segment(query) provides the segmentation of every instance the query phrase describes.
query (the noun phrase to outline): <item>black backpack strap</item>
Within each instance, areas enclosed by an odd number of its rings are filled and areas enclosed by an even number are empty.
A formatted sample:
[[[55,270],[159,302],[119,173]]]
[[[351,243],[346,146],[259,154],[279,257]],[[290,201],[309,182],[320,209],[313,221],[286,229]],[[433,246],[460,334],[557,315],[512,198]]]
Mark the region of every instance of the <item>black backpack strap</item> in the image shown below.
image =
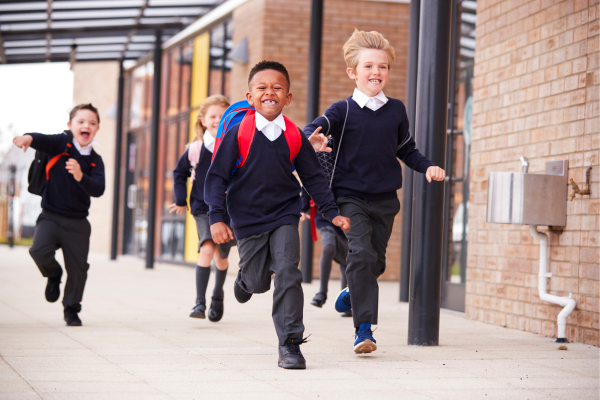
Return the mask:
[[[67,137],[66,146],[64,152],[70,155],[73,141],[73,135],[71,131],[69,130],[64,131]]]
[[[92,168],[97,166],[99,162],[100,158],[100,157],[92,148],[91,157],[92,155],[92,160],[91,164]]]

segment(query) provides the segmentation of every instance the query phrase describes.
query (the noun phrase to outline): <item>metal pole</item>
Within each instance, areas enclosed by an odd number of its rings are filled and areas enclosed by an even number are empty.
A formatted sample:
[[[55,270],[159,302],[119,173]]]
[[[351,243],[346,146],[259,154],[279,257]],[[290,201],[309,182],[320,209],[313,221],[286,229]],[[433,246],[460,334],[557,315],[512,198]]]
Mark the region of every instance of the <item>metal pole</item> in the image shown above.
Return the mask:
[[[321,65],[322,29],[323,17],[323,0],[312,0],[311,7],[310,41],[309,54],[308,79],[307,97],[306,120],[307,124],[313,121],[319,114],[320,83]],[[313,245],[310,222],[311,221],[307,220],[302,223],[302,238],[301,267],[304,283],[312,283],[312,271]]]
[[[400,302],[409,302],[410,258],[411,260],[411,239],[413,202],[413,177],[414,171],[407,166],[404,165],[402,213],[401,259],[400,272]],[[406,105],[409,124],[411,132],[415,133],[415,115],[417,91],[418,63],[420,0],[412,0],[410,7],[409,55],[408,60],[407,86]]]
[[[111,251],[110,260],[117,260],[118,242],[118,231],[119,209],[120,187],[121,160],[122,142],[122,130],[124,86],[123,66],[122,61],[119,64],[118,93],[117,104],[116,127],[115,160],[113,199],[112,229],[111,236]]]
[[[413,224],[410,281],[408,344],[428,346],[439,345],[439,324],[441,300],[441,276],[443,228],[444,182],[428,183],[424,174],[415,174],[414,183]],[[449,62],[451,15],[452,2],[445,0],[421,0],[419,52],[419,65],[416,116],[417,145],[421,152],[437,165],[445,166]]]
[[[14,240],[15,236],[14,231],[14,197],[16,193],[16,165],[10,165],[9,170],[8,196],[8,226],[7,239],[9,247],[13,248],[14,244]]]
[[[156,202],[157,180],[157,168],[159,125],[160,99],[162,55],[161,40],[161,31],[157,31],[156,34],[154,54],[154,68],[152,100],[151,133],[150,150],[150,154],[148,202],[147,218],[148,222],[148,233],[146,247],[146,268],[150,269],[154,267],[154,244],[156,231],[155,227],[156,223]]]

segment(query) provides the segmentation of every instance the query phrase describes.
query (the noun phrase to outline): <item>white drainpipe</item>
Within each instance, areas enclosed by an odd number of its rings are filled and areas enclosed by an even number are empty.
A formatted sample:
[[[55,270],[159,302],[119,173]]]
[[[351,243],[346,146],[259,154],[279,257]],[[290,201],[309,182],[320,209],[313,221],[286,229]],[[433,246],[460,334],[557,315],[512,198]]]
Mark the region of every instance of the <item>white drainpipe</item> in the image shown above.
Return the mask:
[[[547,279],[553,275],[548,272],[548,236],[544,233],[537,231],[537,226],[533,225],[529,225],[529,229],[532,236],[538,238],[540,241],[539,282],[538,287],[540,300],[560,305],[564,307],[562,311],[558,315],[557,321],[558,331],[557,342],[567,342],[566,335],[566,319],[574,309],[576,305],[576,301],[571,298],[571,293],[569,293],[569,297],[561,297],[553,295],[547,293]]]

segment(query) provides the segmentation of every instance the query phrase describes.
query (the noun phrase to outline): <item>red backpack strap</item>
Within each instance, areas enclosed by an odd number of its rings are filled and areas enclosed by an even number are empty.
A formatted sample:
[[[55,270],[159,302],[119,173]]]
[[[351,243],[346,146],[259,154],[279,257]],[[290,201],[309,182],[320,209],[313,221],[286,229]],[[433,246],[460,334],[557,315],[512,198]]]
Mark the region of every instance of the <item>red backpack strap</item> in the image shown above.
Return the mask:
[[[286,125],[286,130],[284,131],[285,137],[289,147],[290,151],[290,161],[293,168],[295,159],[298,154],[300,150],[302,141],[301,134],[298,127],[294,124],[291,120],[284,116],[284,120]]]
[[[55,156],[48,161],[45,168],[46,174],[46,179],[48,182],[49,178],[49,173],[51,169],[62,156],[69,156],[69,154],[65,152],[66,153],[62,153]]]
[[[238,157],[236,161],[236,169],[241,168],[244,164],[246,162],[255,133],[256,129],[255,110],[249,110],[244,117],[240,124],[238,132],[238,140],[239,152]],[[232,173],[236,171],[234,170]]]

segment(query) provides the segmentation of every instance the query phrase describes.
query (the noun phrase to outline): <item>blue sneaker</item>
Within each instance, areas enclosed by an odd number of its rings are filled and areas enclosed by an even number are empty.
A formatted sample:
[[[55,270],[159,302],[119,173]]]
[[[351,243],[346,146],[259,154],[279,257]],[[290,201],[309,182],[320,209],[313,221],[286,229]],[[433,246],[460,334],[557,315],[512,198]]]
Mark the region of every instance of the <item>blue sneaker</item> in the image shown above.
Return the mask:
[[[377,349],[376,342],[372,334],[371,324],[362,323],[360,326],[358,331],[355,336],[354,349],[355,354],[364,354],[373,352]]]
[[[341,291],[337,297],[336,301],[335,302],[335,310],[341,313],[345,312],[351,309],[351,302],[348,287],[347,287]]]

